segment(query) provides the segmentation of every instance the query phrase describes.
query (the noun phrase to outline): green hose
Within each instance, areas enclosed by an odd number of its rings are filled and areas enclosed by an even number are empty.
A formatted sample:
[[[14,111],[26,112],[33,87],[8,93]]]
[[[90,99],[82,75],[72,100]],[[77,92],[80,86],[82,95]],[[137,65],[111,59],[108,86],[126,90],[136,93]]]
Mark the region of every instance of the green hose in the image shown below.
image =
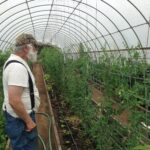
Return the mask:
[[[46,150],[46,146],[44,142],[44,141],[40,135],[38,135],[39,138],[42,144],[44,150]]]
[[[48,131],[49,135],[47,136],[49,136],[48,140],[49,138],[49,146],[50,150],[52,150],[51,136],[51,121],[50,116],[46,113],[40,112],[35,114],[40,115],[42,115],[46,117],[47,117],[48,121],[48,125],[49,133]],[[39,134],[39,138],[43,146],[44,150],[46,150],[46,143],[45,145],[44,141],[40,135]]]

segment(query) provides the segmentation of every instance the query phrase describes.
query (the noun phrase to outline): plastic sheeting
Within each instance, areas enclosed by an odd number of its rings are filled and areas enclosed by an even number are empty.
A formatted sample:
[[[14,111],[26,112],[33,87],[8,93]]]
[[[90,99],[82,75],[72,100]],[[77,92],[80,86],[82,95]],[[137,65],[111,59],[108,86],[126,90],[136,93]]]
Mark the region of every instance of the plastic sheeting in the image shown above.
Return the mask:
[[[8,49],[13,46],[16,37],[20,34],[24,32],[33,34],[39,42],[54,44],[59,46],[65,51],[69,50],[73,52],[77,52],[78,50],[79,43],[82,43],[92,51],[101,51],[101,48],[105,47],[107,51],[113,50],[117,50],[117,52],[128,47],[135,46],[139,45],[139,47],[148,48],[150,47],[150,39],[149,35],[150,21],[150,0],[83,0],[18,0],[0,0],[0,49],[4,51]]]

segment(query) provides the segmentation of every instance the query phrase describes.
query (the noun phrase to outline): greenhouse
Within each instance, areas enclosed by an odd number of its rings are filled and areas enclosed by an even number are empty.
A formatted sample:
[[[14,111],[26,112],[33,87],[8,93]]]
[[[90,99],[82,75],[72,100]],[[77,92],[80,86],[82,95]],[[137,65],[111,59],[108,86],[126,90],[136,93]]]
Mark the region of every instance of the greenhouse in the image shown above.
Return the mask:
[[[9,76],[5,76],[6,72],[12,75],[12,71],[9,72],[5,71],[9,69],[15,70],[17,64],[9,64],[13,66],[11,68],[6,62],[13,56],[20,57],[28,63],[29,71],[27,68],[27,82],[26,82],[25,74],[20,73],[19,77],[14,77],[19,81],[22,77],[22,83],[28,84],[28,95],[32,106],[32,99],[36,100],[34,85],[38,89],[40,104],[35,114],[36,119],[35,126],[32,130],[37,129],[38,146],[37,150],[150,150],[150,0],[15,0],[0,0],[0,105],[1,109],[0,116],[0,150],[35,150],[33,149],[15,148],[13,139],[7,131],[7,117],[3,114],[7,113],[8,109],[4,110],[3,104],[6,99],[6,95],[9,96],[8,101],[12,109],[20,118],[15,117],[25,123],[23,115],[19,115],[19,104],[14,108],[15,105],[11,101],[10,91],[6,92],[4,81]],[[32,36],[35,41],[35,45],[31,42],[17,45],[18,36],[26,34]],[[37,52],[37,61],[31,62],[28,56],[31,49]],[[15,133],[19,134],[19,124],[17,129],[10,128]],[[25,90],[26,86],[22,84],[21,88]],[[31,115],[24,110],[28,117]],[[19,69],[15,75],[18,75]],[[24,104],[21,98],[21,104]],[[26,140],[22,139],[22,143]],[[17,97],[15,93],[11,92]]]

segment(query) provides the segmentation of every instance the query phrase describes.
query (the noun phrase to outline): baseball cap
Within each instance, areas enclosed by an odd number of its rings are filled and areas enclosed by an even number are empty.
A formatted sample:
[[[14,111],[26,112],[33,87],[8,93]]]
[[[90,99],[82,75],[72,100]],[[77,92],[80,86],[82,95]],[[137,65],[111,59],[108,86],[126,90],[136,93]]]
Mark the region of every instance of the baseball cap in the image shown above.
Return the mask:
[[[29,34],[23,33],[16,38],[15,46],[17,47],[22,46],[28,44],[33,44],[33,45],[37,50],[37,42],[35,38],[34,38],[32,34]]]

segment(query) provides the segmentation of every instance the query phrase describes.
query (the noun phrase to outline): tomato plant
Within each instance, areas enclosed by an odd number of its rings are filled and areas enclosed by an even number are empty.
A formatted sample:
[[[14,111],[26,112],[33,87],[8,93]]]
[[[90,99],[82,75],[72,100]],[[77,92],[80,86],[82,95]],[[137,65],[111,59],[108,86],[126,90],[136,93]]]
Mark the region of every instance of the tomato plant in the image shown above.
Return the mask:
[[[64,102],[66,102],[72,112],[82,120],[82,127],[88,137],[90,137],[96,145],[96,150],[102,150],[106,149],[108,150],[131,149],[140,143],[143,135],[141,121],[149,125],[149,114],[145,113],[138,109],[138,105],[147,108],[149,105],[150,94],[149,93],[150,88],[149,86],[150,80],[150,76],[149,72],[150,65],[144,61],[139,59],[139,53],[133,48],[128,51],[130,57],[112,57],[103,49],[104,53],[100,57],[98,62],[92,61],[90,55],[86,53],[83,45],[79,45],[79,57],[73,60],[68,57],[65,57],[65,63],[63,59],[64,55],[58,49],[52,48],[43,49],[41,55],[41,59],[45,69],[46,73],[50,74],[54,83],[55,83],[60,94],[63,96]],[[92,90],[90,86],[89,87],[89,82],[91,79],[100,84],[98,85],[103,87],[104,99],[100,106],[101,114],[98,118],[97,114],[97,109],[92,103]],[[121,121],[114,119],[115,116],[121,116],[121,113],[126,110],[130,114],[128,117],[128,123],[124,125]],[[111,106],[115,104],[118,108],[115,110]],[[147,136],[148,140],[148,134],[143,136]]]

